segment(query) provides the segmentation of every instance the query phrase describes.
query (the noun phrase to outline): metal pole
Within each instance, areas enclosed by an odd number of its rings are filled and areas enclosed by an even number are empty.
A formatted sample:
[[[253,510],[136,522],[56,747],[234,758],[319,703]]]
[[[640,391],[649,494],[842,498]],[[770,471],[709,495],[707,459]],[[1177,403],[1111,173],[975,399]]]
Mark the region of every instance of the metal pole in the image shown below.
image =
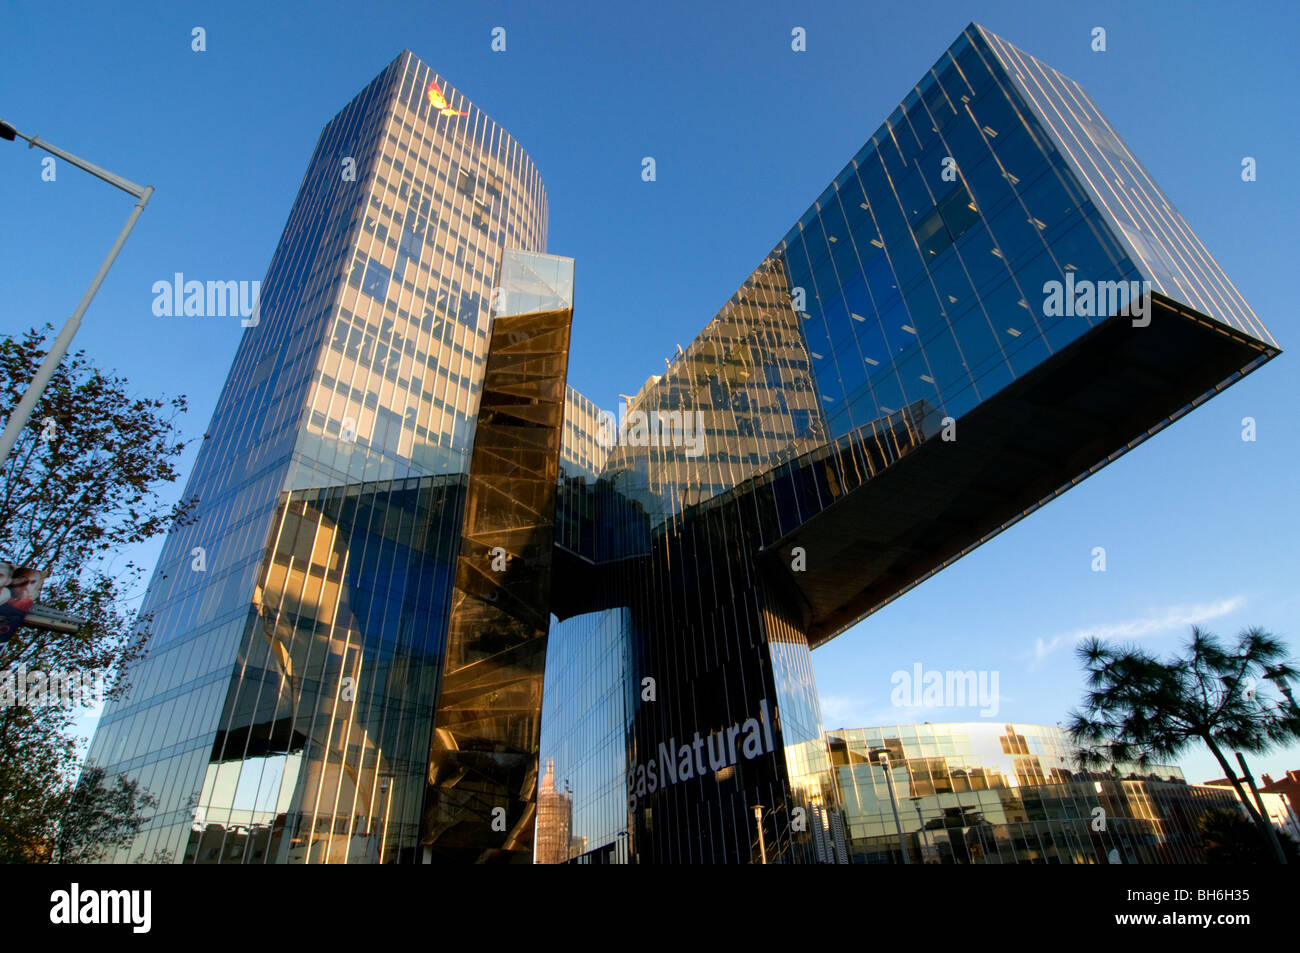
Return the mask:
[[[26,392],[10,417],[0,438],[0,465],[5,461],[30,417],[45,388],[65,354],[81,323],[81,319],[147,203],[153,191],[152,187],[147,187],[131,212],[126,223],[100,267],[72,316],[67,320],[32,380]]]
[[[141,186],[85,160],[34,136],[28,136],[14,129],[15,134],[29,143],[29,148],[39,148],[80,168],[108,183],[139,198],[147,191],[152,193],[152,187]]]
[[[921,846],[923,850],[922,862],[925,863],[932,843],[931,839],[927,836],[921,806],[921,797],[914,797],[909,800],[911,800],[918,816],[919,833],[921,841]]]
[[[4,463],[27,423],[44,390],[67,351],[84,314],[154,191],[152,186],[140,186],[41,140],[33,136],[27,136],[15,130],[15,134],[29,142],[29,148],[38,147],[137,197],[138,201],[72,316],[67,320],[32,380],[26,392],[9,418],[0,439],[0,466]]]
[[[758,832],[758,842],[760,850],[760,863],[765,865],[767,862],[766,857],[764,836],[762,822],[762,816],[763,806],[757,805],[753,808]]]
[[[903,864],[910,864],[897,804],[897,800],[889,756],[883,752],[879,757],[879,762],[885,770],[886,779],[890,797],[892,811],[895,821],[899,845]]]

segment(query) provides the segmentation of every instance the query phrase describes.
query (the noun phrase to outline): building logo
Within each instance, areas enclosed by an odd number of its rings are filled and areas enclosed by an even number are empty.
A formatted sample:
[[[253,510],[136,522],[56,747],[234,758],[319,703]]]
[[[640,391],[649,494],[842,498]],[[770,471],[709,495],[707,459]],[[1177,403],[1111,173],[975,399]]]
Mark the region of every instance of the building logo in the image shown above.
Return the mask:
[[[447,116],[463,116],[467,115],[467,111],[459,111],[451,109],[442,91],[436,82],[430,82],[427,92],[429,101],[433,107],[437,109],[440,115]]]
[[[739,762],[740,758],[752,760],[775,750],[767,699],[760,701],[760,713],[758,718],[751,717],[716,732],[710,732],[705,739],[696,731],[691,742],[678,748],[675,737],[659,744],[657,756],[643,765],[633,764],[628,776],[629,810],[635,810],[639,799],[671,784],[717,773]]]

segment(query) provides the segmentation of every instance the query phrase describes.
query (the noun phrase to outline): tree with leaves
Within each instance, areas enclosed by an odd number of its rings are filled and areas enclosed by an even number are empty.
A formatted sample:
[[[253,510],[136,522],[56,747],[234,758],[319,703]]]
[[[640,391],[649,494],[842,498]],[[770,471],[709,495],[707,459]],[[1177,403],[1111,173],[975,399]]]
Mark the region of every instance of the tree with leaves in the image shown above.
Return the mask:
[[[1219,763],[1260,834],[1268,841],[1269,825],[1249,796],[1224,752],[1264,753],[1300,740],[1300,711],[1290,699],[1273,696],[1264,687],[1269,680],[1286,695],[1298,672],[1288,663],[1288,649],[1279,639],[1259,628],[1247,628],[1239,636],[1235,647],[1225,647],[1217,636],[1194,625],[1185,655],[1164,661],[1136,647],[1112,647],[1095,638],[1082,643],[1076,651],[1087,672],[1088,687],[1082,711],[1071,711],[1068,729],[1076,745],[1079,764],[1086,769],[1127,762],[1142,765],[1172,762],[1194,743],[1204,744]]]
[[[189,502],[165,503],[159,491],[178,479],[177,461],[185,447],[177,424],[186,399],[133,396],[125,378],[98,370],[81,350],[64,358],[0,472],[0,559],[42,570],[46,576],[39,603],[88,620],[75,636],[22,627],[0,651],[0,673],[19,670],[103,672],[109,698],[126,688],[124,675],[147,641],[149,621],[134,610],[142,569],[128,561],[117,565],[123,551],[163,534],[191,511]],[[92,786],[77,786],[78,744],[72,729],[77,711],[55,701],[43,705],[0,705],[0,862],[51,860],[71,853],[57,846],[87,843],[74,828],[102,810],[99,824],[128,828],[150,799],[123,779],[96,779]],[[0,339],[0,418],[9,418],[44,356],[48,327]]]
[[[111,784],[107,783],[106,772],[99,766],[89,766],[82,773],[76,785],[72,787],[57,812],[60,818],[57,834],[51,844],[50,861],[58,863],[89,863],[102,859],[109,849],[128,845],[147,820],[146,813],[157,804],[157,798],[150,793],[141,791],[136,781],[120,776]]]
[[[1260,838],[1258,831],[1251,821],[1236,811],[1218,808],[1206,811],[1198,820],[1198,827],[1206,854],[1206,862],[1212,864],[1271,864],[1275,859],[1269,844]],[[1289,863],[1300,863],[1300,853],[1294,840],[1284,833],[1279,833],[1280,843]]]

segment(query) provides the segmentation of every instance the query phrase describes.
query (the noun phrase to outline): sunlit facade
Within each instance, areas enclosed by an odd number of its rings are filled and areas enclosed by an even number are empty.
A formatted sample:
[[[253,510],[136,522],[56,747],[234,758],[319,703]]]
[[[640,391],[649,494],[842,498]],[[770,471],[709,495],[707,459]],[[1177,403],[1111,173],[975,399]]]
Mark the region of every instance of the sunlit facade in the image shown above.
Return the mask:
[[[1233,792],[1187,783],[1178,767],[1117,765],[1112,773],[1078,771],[1067,735],[1058,727],[980,722],[974,723],[906,725],[833,731],[826,735],[847,830],[848,851],[854,863],[1004,864],[1013,863],[1205,863],[1199,820],[1209,810],[1239,811]]]
[[[551,762],[571,804],[568,853],[590,862],[847,862],[843,779],[823,730],[810,652],[1272,358],[1278,348],[1202,245],[1076,85],[972,24],[687,347],[611,418],[567,384],[575,262],[546,253],[547,200],[535,167],[510,136],[410,53],[403,53],[325,127],[265,280],[258,323],[246,330],[187,490],[200,500],[196,521],[170,533],[144,602],[152,637],[129,694],[106,710],[88,760],[138,780],[160,803],[135,843],[109,856],[214,863],[532,862],[537,844],[539,764]],[[1133,306],[1053,310],[1049,284],[1147,283]],[[565,835],[547,831],[546,859],[560,859]]]
[[[547,203],[537,170],[513,138],[409,52],[401,54],[324,128],[264,283],[258,324],[246,330],[186,491],[200,500],[196,521],[169,534],[142,609],[153,616],[151,642],[128,695],[106,709],[88,759],[137,780],[160,801],[142,835],[108,859],[144,857],[203,863],[390,862],[427,860],[446,845],[459,855],[484,853],[439,787],[436,765],[472,774],[481,794],[505,780],[448,758],[445,743],[478,731],[438,708],[476,648],[447,640],[465,603],[457,569],[466,557],[465,516],[475,497],[470,474],[480,407],[493,353],[533,348],[538,312],[565,340],[549,340],[547,395],[555,420],[539,452],[559,443],[572,289],[572,262],[538,255],[546,241]],[[513,796],[501,799],[505,831],[473,818],[507,852],[531,858],[537,718],[510,713],[484,733],[505,732],[520,746]],[[540,658],[530,677],[486,689],[540,700]],[[509,325],[515,338],[495,342],[492,333]]]
[[[1209,253],[1077,84],[973,24],[929,70],[695,340],[633,396],[627,428],[594,481],[570,480],[561,490],[552,652],[570,642],[564,669],[623,651],[626,666],[583,691],[594,701],[544,727],[544,751],[567,777],[580,777],[573,824],[595,853],[646,862],[825,862],[839,860],[836,801],[809,652],[1115,459],[1277,354],[1276,344]],[[591,720],[624,726],[627,754],[622,784],[581,739]],[[621,846],[608,839],[621,785],[627,822]],[[1063,308],[1052,284],[1080,292]]]

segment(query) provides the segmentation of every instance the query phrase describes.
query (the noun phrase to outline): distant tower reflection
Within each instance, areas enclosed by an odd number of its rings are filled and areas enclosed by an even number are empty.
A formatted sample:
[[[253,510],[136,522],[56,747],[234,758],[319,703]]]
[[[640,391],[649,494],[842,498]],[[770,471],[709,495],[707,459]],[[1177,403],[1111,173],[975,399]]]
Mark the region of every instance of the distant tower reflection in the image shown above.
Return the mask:
[[[535,862],[541,864],[556,864],[568,862],[571,855],[571,836],[573,805],[572,795],[567,786],[564,791],[557,790],[554,774],[554,759],[548,759],[544,776],[538,793],[535,844]]]

